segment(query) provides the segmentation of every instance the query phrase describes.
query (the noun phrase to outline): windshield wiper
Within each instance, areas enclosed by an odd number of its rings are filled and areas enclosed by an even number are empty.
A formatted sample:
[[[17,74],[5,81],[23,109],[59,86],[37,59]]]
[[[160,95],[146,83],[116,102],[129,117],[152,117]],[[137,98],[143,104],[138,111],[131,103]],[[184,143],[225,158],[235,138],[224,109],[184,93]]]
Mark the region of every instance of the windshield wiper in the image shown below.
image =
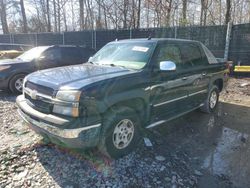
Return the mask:
[[[93,65],[94,65],[96,64],[91,61],[86,62],[89,63]]]

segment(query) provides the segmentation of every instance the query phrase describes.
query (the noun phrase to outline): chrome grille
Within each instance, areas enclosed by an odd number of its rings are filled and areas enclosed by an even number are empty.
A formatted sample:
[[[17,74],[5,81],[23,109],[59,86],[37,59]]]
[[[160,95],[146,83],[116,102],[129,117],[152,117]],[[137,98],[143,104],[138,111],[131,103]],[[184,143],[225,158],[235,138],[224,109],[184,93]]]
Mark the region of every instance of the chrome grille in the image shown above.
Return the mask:
[[[46,113],[47,113],[47,114],[52,112],[53,104],[46,102],[45,102],[41,100],[35,99],[37,100],[32,99],[29,95],[25,94],[25,98],[27,99],[29,105],[33,107],[35,109],[41,112]]]
[[[41,94],[45,96],[51,97],[54,95],[54,91],[53,89],[48,87],[35,84],[31,82],[27,82],[26,84],[25,82],[24,94],[25,98],[26,98],[29,105],[33,108],[39,111],[39,112],[46,113],[48,114],[52,112],[53,108],[53,104],[48,101],[46,101],[42,99],[39,97],[34,98],[29,95],[31,95],[26,89],[31,91],[35,91],[38,93],[36,94]]]
[[[49,96],[53,96],[54,94],[54,90],[51,88],[44,86],[32,83],[32,82],[27,81],[25,84],[25,87],[31,89],[31,90],[35,90],[39,93],[44,94]]]

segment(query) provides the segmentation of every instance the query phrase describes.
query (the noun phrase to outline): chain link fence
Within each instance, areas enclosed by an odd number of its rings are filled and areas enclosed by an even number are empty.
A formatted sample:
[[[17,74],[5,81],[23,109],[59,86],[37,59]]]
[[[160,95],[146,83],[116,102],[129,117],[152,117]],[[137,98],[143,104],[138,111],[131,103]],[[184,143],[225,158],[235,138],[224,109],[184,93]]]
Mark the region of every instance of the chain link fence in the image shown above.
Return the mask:
[[[223,26],[202,26],[180,27],[160,28],[138,29],[109,30],[91,30],[74,32],[52,33],[23,34],[0,35],[0,43],[8,43],[29,44],[34,46],[47,45],[57,45],[61,44],[70,45],[84,45],[93,48],[97,50],[109,42],[117,39],[119,40],[123,39],[142,38],[154,37],[161,38],[174,38],[195,40],[200,41],[206,45],[214,54],[217,58],[223,58],[224,56],[225,47],[227,30],[227,25]],[[250,24],[244,24],[240,25],[234,25],[232,29],[230,45],[229,50],[229,59],[234,61],[235,64],[250,65]]]

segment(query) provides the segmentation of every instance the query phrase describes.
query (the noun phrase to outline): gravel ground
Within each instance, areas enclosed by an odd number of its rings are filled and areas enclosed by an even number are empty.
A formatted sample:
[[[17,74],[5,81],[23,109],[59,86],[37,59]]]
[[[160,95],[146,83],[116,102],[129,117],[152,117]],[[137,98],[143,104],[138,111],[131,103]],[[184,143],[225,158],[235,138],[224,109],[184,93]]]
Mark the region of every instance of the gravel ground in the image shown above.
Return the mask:
[[[78,187],[183,187],[245,187],[249,183],[246,177],[240,176],[241,180],[237,179],[237,174],[228,174],[222,170],[215,174],[217,167],[221,169],[220,162],[212,168],[207,163],[212,152],[221,151],[220,147],[225,135],[224,125],[241,118],[237,123],[239,127],[250,123],[247,115],[250,105],[250,79],[230,79],[228,86],[221,96],[221,102],[217,112],[209,115],[198,112],[193,112],[158,128],[145,132],[145,137],[149,138],[153,146],[146,146],[144,142],[132,153],[122,159],[116,160],[110,160],[106,158],[94,149],[83,152],[66,150],[53,145],[46,145],[39,136],[22,124],[16,110],[15,97],[0,91],[0,138],[1,142],[0,149],[0,187],[65,187],[69,188]],[[235,144],[241,148],[240,143],[248,143],[248,134],[243,134]],[[248,167],[242,174],[245,175],[250,175]],[[231,133],[231,129],[227,128],[227,133]],[[233,166],[231,160],[229,163],[230,168]],[[240,108],[233,104],[241,105]],[[228,160],[222,160],[224,164]],[[231,148],[224,151],[231,151]],[[223,169],[228,169],[223,165]],[[218,156],[214,160],[218,160]]]

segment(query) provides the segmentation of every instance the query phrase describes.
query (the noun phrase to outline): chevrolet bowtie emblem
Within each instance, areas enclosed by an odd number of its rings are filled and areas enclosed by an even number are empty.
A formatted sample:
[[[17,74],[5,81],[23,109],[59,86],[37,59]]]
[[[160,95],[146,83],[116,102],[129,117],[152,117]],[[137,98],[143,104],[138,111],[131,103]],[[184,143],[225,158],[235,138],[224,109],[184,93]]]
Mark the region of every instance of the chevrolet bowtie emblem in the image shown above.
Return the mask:
[[[37,98],[37,91],[36,90],[32,90],[30,93],[30,97],[34,100],[38,99]]]

